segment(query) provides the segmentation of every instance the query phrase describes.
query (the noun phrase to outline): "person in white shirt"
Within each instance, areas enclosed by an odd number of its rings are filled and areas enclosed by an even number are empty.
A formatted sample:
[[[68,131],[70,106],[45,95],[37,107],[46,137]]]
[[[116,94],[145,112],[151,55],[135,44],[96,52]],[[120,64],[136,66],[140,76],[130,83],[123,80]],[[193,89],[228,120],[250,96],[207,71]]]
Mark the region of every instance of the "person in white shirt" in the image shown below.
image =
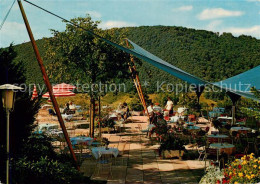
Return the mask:
[[[165,107],[164,116],[166,116],[173,113],[173,103],[171,99],[170,98],[169,96],[168,99],[168,100]]]

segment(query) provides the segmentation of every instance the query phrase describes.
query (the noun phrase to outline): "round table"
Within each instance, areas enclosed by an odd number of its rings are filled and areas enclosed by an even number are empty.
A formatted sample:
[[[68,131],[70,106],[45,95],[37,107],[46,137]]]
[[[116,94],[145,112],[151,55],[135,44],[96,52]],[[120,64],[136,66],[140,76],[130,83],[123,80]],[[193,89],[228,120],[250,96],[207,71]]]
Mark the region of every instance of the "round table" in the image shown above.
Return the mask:
[[[250,131],[251,129],[252,128],[245,127],[241,126],[243,127],[231,127],[231,129],[229,130],[234,131]]]
[[[95,147],[91,149],[92,153],[92,154],[96,159],[100,158],[103,154],[111,154],[115,157],[117,157],[119,153],[119,150],[116,148],[110,148],[106,149],[105,147]]]
[[[213,143],[209,145],[210,148],[217,149],[217,162],[219,159],[219,151],[222,149],[231,149],[235,147],[235,145],[227,143]]]
[[[208,135],[207,137],[212,138],[228,138],[228,136],[227,135],[219,134],[214,135],[216,134],[210,134],[212,135]]]
[[[188,126],[187,129],[190,130],[200,130],[200,127],[196,126]]]
[[[213,134],[206,136],[209,138],[214,138],[218,139],[218,142],[221,142],[219,140],[224,138],[228,138],[228,136],[227,135],[219,134]]]
[[[77,144],[84,143],[88,144],[86,145],[91,145],[94,139],[90,137],[78,136],[80,137],[74,137],[70,138],[71,142],[73,146]]]
[[[194,123],[192,122],[186,122],[187,125],[194,125]]]

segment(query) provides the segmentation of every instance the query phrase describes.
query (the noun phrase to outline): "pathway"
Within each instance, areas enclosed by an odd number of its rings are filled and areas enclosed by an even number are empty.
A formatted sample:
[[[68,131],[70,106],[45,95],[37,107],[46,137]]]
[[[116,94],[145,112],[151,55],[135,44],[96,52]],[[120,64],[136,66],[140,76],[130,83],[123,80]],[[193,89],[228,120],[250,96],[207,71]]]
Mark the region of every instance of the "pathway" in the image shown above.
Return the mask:
[[[121,135],[111,134],[105,134],[102,136],[109,138],[111,147],[118,146],[118,149],[121,150],[123,145],[122,141],[127,141],[126,150],[124,154],[121,158],[125,160],[124,165],[116,166],[118,165],[112,166],[112,178],[109,174],[105,169],[97,175],[97,173],[95,170],[95,160],[92,158],[86,160],[82,163],[81,170],[87,176],[91,177],[92,180],[101,180],[106,181],[110,184],[115,183],[125,183],[123,184],[142,183],[148,184],[157,183],[198,183],[198,182],[203,174],[204,162],[200,161],[192,160],[166,159],[162,159],[158,156],[157,149],[159,145],[153,145],[144,135],[140,135],[140,131],[136,128],[140,123],[144,130],[147,125],[146,117],[140,116],[133,116],[133,123],[126,124],[126,128],[127,132]]]

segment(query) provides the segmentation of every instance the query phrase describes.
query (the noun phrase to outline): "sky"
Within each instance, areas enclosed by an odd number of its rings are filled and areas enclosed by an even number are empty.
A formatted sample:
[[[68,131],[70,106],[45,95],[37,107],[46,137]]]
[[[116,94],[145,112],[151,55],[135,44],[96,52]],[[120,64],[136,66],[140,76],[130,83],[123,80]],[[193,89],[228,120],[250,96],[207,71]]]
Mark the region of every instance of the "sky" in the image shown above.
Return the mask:
[[[95,20],[101,20],[100,28],[107,29],[114,27],[143,26],[152,26],[156,25],[173,26],[179,26],[222,33],[229,32],[236,36],[243,35],[249,35],[260,39],[260,0],[29,0],[32,2],[67,19],[70,19],[88,14]],[[61,31],[65,30],[65,24],[59,19],[42,11],[23,1],[22,2],[35,38],[38,39],[52,36],[50,29],[53,29]],[[16,1],[5,23],[0,31],[0,47],[8,47],[10,43],[17,44],[30,41],[17,3]],[[14,0],[0,0],[0,21],[1,23]]]

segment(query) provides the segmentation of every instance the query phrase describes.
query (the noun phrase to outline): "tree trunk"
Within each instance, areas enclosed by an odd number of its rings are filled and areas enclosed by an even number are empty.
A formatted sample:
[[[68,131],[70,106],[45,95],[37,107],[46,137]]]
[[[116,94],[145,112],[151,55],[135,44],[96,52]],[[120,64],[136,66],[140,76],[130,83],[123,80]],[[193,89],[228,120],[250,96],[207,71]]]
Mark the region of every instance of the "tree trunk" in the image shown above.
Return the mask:
[[[95,115],[95,100],[93,96],[92,96],[90,100],[90,137],[94,137],[94,129]]]
[[[101,139],[102,134],[101,136],[101,127],[100,123],[101,117],[101,104],[100,95],[98,98],[99,102],[98,106],[99,118],[99,136]]]

